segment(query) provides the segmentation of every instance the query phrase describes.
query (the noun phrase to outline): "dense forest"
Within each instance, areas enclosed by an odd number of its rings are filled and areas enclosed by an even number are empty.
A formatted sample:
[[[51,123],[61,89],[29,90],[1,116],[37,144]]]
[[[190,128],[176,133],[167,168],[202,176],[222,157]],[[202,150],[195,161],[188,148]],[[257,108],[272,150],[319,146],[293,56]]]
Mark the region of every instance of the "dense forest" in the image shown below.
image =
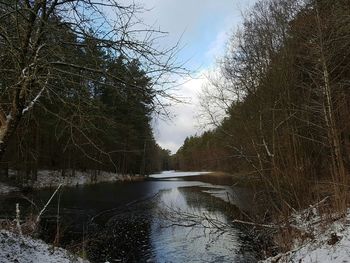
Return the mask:
[[[152,48],[153,34],[159,36],[160,32],[143,29],[144,38],[135,35],[136,30],[131,26],[138,9],[135,5],[125,6],[116,5],[114,1],[106,1],[102,3],[93,3],[89,1],[12,1],[0,1],[0,91],[0,123],[0,140],[1,165],[6,177],[9,169],[15,170],[29,179],[35,179],[38,169],[61,170],[63,175],[68,171],[81,170],[99,170],[115,172],[122,174],[148,174],[153,171],[162,170],[163,160],[170,153],[160,148],[155,141],[152,130],[151,120],[163,106],[159,97],[165,97],[166,93],[163,89],[162,77],[173,69],[171,56],[174,49],[158,50]],[[115,12],[116,20],[114,25],[101,14],[100,8],[109,8]]]
[[[188,137],[173,158],[175,168],[183,170],[196,170],[201,169],[225,171],[231,173],[239,172],[247,175],[247,182],[253,176],[262,178],[268,189],[269,195],[278,195],[288,206],[301,207],[312,200],[329,194],[333,196],[334,205],[341,210],[346,208],[350,159],[350,85],[349,81],[350,49],[350,2],[346,0],[329,1],[325,0],[296,1],[286,0],[279,1],[271,0],[258,2],[245,16],[242,28],[233,34],[229,42],[225,56],[219,62],[219,71],[212,74],[209,84],[203,88],[202,101],[203,111],[207,121],[213,128],[199,136]]]

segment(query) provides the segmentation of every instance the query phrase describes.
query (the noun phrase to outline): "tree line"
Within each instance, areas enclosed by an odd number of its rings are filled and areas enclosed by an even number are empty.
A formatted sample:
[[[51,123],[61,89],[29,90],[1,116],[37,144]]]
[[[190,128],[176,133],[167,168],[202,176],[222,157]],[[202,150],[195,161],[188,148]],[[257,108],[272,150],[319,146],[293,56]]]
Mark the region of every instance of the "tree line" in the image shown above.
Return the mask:
[[[348,196],[348,180],[350,164],[350,128],[349,124],[350,108],[350,15],[350,2],[343,0],[332,1],[322,0],[270,0],[260,1],[245,15],[243,26],[231,36],[225,55],[219,62],[219,72],[213,73],[207,86],[203,88],[202,101],[202,108],[208,124],[215,127],[201,135],[187,138],[174,157],[175,168],[183,170],[193,170],[204,169],[246,173],[248,181],[249,176],[259,177],[265,182],[271,201],[277,196],[289,207],[302,207],[305,203],[324,195],[331,195],[336,207],[345,212]]]
[[[171,79],[168,74],[181,74],[185,71],[176,62],[176,46],[166,49],[155,48],[155,42],[164,33],[141,25],[137,15],[144,10],[135,4],[123,5],[113,0],[99,1],[79,0],[0,0],[0,157],[3,170],[6,175],[9,169],[17,170],[26,177],[35,180],[38,169],[61,169],[63,176],[67,171],[82,170],[101,170],[127,174],[146,174],[161,170],[169,152],[157,145],[152,132],[151,121],[153,117],[163,111],[167,100],[173,99],[167,92]]]

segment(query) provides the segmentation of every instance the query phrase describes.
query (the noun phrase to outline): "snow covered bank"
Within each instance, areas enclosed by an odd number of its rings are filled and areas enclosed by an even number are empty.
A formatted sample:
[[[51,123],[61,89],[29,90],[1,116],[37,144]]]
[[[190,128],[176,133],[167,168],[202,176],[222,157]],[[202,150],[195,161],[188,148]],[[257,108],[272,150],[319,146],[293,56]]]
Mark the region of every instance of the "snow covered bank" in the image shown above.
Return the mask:
[[[0,181],[0,195],[3,194],[7,194],[11,192],[19,191],[19,188],[7,185],[8,184],[2,183]]]
[[[62,176],[62,171],[46,170],[41,170],[37,172],[37,180],[32,183],[30,181],[22,186],[34,187],[32,188],[37,189],[52,187],[56,187],[61,184],[64,186],[75,186],[79,185],[92,184],[104,182],[129,181],[135,181],[144,179],[144,176],[138,176],[122,175],[114,173],[99,171],[100,172],[90,171],[85,172],[75,171],[73,175],[71,171],[67,171],[65,176]],[[7,194],[15,191],[19,191],[20,189],[16,187],[10,186],[5,183],[0,182],[0,194]],[[9,170],[9,177],[13,177],[17,175],[17,172],[13,170]]]
[[[61,171],[40,170],[42,171],[38,171],[37,178],[32,187],[37,189],[49,187],[55,187],[61,184],[64,186],[74,186],[79,185],[92,184],[104,182],[129,181],[138,180],[142,180],[143,178],[142,176],[138,176],[122,175],[114,173],[106,172],[102,171],[95,173],[94,171],[86,172],[76,171],[73,175],[70,171],[66,176],[62,176]]]
[[[298,262],[307,263],[327,263],[331,262],[336,263],[341,263],[350,262],[350,211],[349,209],[347,218],[338,219],[325,228],[321,223],[322,219],[316,216],[311,220],[306,223],[300,224],[300,227],[308,230],[312,237],[302,242],[296,240],[293,249],[286,253],[278,255],[261,262],[268,263]]]
[[[12,186],[10,186],[4,183],[0,182],[0,194],[5,194],[16,191],[19,191],[19,188]]]
[[[61,248],[54,248],[40,240],[33,239],[29,237],[23,237],[17,234],[3,230],[0,230],[0,262],[5,263],[11,263],[15,262],[22,263],[87,263],[89,262],[71,254],[67,251]]]

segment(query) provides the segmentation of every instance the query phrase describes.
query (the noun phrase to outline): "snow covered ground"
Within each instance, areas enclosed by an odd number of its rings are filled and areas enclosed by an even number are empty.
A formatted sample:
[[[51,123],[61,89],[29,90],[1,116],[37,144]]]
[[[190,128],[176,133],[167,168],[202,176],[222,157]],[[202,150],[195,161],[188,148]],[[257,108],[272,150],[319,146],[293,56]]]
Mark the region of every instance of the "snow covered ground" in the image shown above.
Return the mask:
[[[40,240],[33,239],[29,237],[23,237],[17,234],[3,230],[0,230],[0,263],[14,263],[12,262],[22,263],[85,263],[89,262],[71,254],[67,251],[61,248],[54,248]]]
[[[308,230],[314,238],[304,241],[301,245],[297,240],[293,249],[285,254],[280,254],[274,257],[273,257],[261,262],[268,263],[280,263],[284,262],[307,263],[343,263],[350,262],[350,209],[347,218],[343,218],[335,221],[329,225],[326,229],[323,229],[320,218],[316,215],[313,220],[300,224],[300,227]]]
[[[47,170],[40,170],[37,174],[37,180],[32,185],[29,181],[28,184],[23,186],[30,186],[36,189],[51,187],[57,187],[60,183],[64,186],[72,186],[105,182],[127,181],[140,180],[144,177],[138,176],[122,175],[114,173],[104,172],[102,171],[95,175],[92,171],[85,172],[77,171],[72,175],[71,171],[67,171],[66,176],[62,176],[61,171]],[[19,188],[10,186],[5,183],[0,182],[0,194],[7,194],[15,191],[19,191]],[[16,171],[10,170],[9,175],[10,177],[16,175]]]
[[[137,176],[121,175],[116,173],[104,172],[102,171],[95,175],[91,172],[86,172],[76,171],[74,175],[68,173],[67,175],[63,177],[60,171],[40,170],[42,171],[38,171],[37,178],[36,182],[33,184],[33,188],[37,188],[38,189],[48,187],[55,187],[59,185],[59,184],[63,184],[63,186],[74,186],[78,185],[91,184],[103,182],[128,181],[140,179],[143,177]]]

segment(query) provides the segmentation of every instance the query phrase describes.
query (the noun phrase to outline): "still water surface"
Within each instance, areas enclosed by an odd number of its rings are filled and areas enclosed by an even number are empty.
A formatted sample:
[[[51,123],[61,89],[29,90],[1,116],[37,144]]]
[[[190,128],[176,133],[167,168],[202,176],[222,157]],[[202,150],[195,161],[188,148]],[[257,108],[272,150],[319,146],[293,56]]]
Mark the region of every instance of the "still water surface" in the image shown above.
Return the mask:
[[[212,178],[208,175],[193,173],[168,173],[153,176],[146,181],[134,182],[124,182],[109,184],[100,184],[70,188],[64,188],[51,204],[42,222],[42,238],[49,242],[58,241],[60,245],[76,251],[85,256],[93,262],[247,262],[256,262],[253,243],[245,231],[234,226],[229,223],[239,214],[239,209],[249,210],[250,197],[246,190],[230,186],[230,178]],[[9,198],[0,197],[0,215],[13,217],[14,202],[19,202],[25,214],[37,211],[35,207],[18,195],[14,195]],[[30,197],[38,207],[42,207],[46,202],[52,193],[53,189],[34,192]],[[60,235],[56,235],[58,228]]]

